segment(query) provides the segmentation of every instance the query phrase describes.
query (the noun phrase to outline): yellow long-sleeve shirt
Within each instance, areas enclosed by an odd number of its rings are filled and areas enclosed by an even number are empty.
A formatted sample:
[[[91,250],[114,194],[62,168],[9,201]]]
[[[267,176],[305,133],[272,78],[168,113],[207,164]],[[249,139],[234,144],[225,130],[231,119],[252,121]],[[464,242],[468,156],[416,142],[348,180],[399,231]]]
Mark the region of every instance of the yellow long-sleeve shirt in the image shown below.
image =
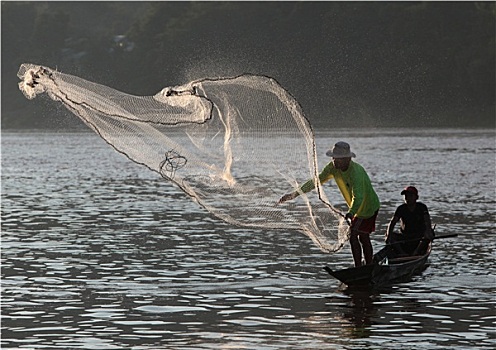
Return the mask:
[[[327,164],[319,175],[319,179],[321,183],[325,183],[333,177],[349,208],[348,212],[360,218],[370,218],[380,208],[380,202],[378,196],[373,188],[369,177],[364,168],[359,164],[351,161],[347,170],[343,171],[336,169],[332,161]],[[310,191],[315,188],[314,181],[310,180],[300,187],[300,191],[305,193]]]

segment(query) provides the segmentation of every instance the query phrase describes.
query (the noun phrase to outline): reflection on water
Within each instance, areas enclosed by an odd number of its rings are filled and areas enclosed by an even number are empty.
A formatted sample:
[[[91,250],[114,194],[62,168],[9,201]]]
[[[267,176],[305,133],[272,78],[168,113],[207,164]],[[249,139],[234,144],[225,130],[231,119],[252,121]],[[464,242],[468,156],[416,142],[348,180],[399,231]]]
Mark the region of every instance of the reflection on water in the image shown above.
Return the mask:
[[[337,304],[331,302],[330,305],[337,305],[341,311],[334,316],[334,322],[339,322],[343,325],[342,330],[343,336],[347,338],[363,338],[370,337],[371,333],[372,318],[377,313],[377,309],[374,304],[374,300],[376,303],[380,298],[378,292],[374,291],[345,288],[342,296],[338,299],[343,299]]]
[[[398,191],[406,184],[418,184],[422,200],[429,205],[439,234],[459,233],[457,238],[436,241],[428,269],[411,282],[376,291],[348,290],[321,270],[325,264],[335,269],[352,264],[348,246],[335,255],[322,254],[303,234],[289,232],[250,230],[229,226],[208,215],[179,191],[145,169],[135,165],[113,151],[93,134],[3,133],[2,142],[2,348],[97,349],[215,349],[220,348],[281,349],[285,348],[358,349],[491,349],[496,346],[495,327],[496,319],[494,293],[496,282],[493,266],[496,244],[493,238],[495,211],[495,155],[494,133],[481,131],[419,131],[415,134],[399,130],[362,134],[344,131],[319,135],[318,147],[323,150],[338,137],[350,140],[361,163],[371,172],[383,204],[378,224],[380,231],[373,238],[377,250],[389,217],[401,200]],[[330,198],[339,200],[331,186],[326,186]]]

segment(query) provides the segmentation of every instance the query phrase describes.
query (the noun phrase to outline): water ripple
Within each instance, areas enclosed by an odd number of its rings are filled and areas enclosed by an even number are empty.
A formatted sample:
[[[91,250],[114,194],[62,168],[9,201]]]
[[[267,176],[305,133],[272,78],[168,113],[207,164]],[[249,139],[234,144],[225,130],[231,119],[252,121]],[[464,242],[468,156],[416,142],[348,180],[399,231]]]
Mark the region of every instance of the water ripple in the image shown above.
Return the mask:
[[[359,155],[376,181],[384,209],[378,225],[383,232],[389,215],[400,200],[397,188],[399,183],[421,183],[423,197],[429,204],[440,234],[459,233],[457,238],[436,241],[429,268],[410,282],[379,291],[359,291],[346,289],[321,270],[323,265],[339,268],[352,264],[348,247],[331,256],[319,252],[306,237],[298,233],[249,230],[232,227],[211,217],[176,189],[112,151],[93,134],[2,134],[2,348],[97,349],[202,349],[235,348],[258,349],[386,349],[493,349],[496,345],[495,329],[496,323],[494,294],[496,275],[488,267],[494,264],[494,190],[495,185],[494,166],[494,135],[489,132],[394,133],[388,132],[387,140],[378,135],[361,135],[349,130]],[[346,132],[318,139],[319,147],[327,147],[329,137],[342,137]],[[372,237],[375,249],[382,244],[382,231]],[[465,188],[453,195],[453,188]],[[390,169],[404,169],[405,174]]]

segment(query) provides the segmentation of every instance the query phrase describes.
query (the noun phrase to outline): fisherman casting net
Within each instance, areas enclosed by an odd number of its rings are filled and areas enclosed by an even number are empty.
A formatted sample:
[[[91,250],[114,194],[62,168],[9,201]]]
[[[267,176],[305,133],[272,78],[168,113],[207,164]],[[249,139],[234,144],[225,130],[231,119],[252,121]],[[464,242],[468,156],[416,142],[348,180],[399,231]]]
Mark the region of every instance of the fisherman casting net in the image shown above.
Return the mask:
[[[274,80],[264,76],[246,75],[230,78],[197,80],[182,86],[165,88],[154,96],[133,96],[113,89],[44,67],[24,63],[18,72],[20,89],[29,100],[45,92],[52,99],[60,102],[81,119],[113,148],[135,162],[149,168],[175,184],[212,214],[234,225],[268,229],[297,230],[307,235],[322,251],[331,252],[339,250],[347,239],[347,229],[326,197],[318,180],[317,162],[313,131],[296,100]],[[318,184],[315,190],[300,196],[294,201],[278,204],[279,197],[292,191],[311,177]]]

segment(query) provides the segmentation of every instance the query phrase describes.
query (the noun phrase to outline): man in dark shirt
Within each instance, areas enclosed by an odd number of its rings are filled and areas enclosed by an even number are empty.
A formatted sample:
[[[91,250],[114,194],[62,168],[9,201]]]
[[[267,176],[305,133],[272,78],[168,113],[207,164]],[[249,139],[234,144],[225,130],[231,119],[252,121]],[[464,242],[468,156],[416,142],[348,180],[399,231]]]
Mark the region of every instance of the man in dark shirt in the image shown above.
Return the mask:
[[[386,235],[386,243],[391,244],[396,251],[400,253],[405,253],[410,255],[419,252],[423,242],[430,241],[435,237],[432,229],[430,216],[426,205],[418,201],[418,190],[412,186],[407,186],[401,193],[405,198],[405,204],[400,205],[396,210],[394,215],[389,223]],[[400,233],[394,233],[394,227],[399,220],[401,223]]]

